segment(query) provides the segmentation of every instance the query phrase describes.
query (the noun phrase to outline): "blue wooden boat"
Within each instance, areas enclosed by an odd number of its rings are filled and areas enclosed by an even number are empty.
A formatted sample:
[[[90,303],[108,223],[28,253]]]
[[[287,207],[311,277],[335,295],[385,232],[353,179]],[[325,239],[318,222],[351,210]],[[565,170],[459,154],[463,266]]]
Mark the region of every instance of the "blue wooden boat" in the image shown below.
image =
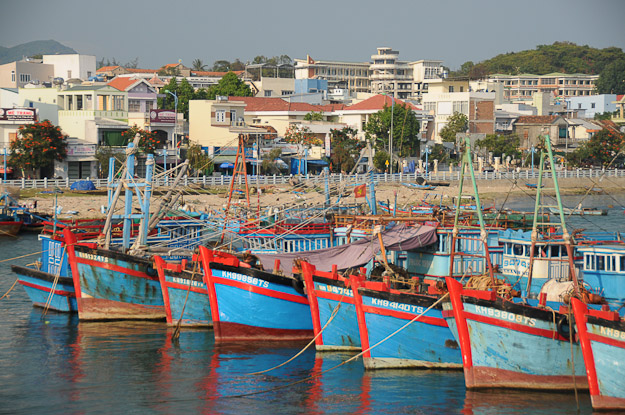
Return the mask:
[[[291,341],[310,340],[314,336],[309,304],[299,281],[289,276],[259,270],[241,261],[233,255],[210,250],[200,245],[200,252],[210,303],[216,342],[247,341]]]
[[[591,310],[583,303],[577,299],[573,299],[572,304],[576,326],[584,358],[592,405],[593,409],[603,411],[608,410],[625,411],[625,389],[622,384],[625,377],[625,331],[625,322],[617,312],[606,310]]]
[[[612,305],[619,308],[625,301],[625,245],[621,244],[592,244],[577,247],[577,252],[583,257],[582,262],[582,279],[589,287],[591,291],[602,296]]]
[[[330,272],[319,271],[312,265],[303,261],[301,265],[305,289],[309,301],[315,338],[315,346],[317,351],[356,351],[361,350],[361,344],[353,293],[349,281],[350,277],[340,275],[335,268]]]
[[[446,278],[451,301],[443,303],[443,314],[461,349],[466,388],[470,389],[499,388],[558,390],[589,389],[582,353],[579,343],[569,338],[571,332],[567,308],[562,308],[558,311],[513,302],[497,296],[496,292],[465,289],[454,278]]]
[[[356,307],[362,347],[364,351],[363,360],[366,369],[415,368],[462,369],[462,362],[459,347],[442,315],[442,306],[436,306],[428,310],[440,297],[433,295],[427,295],[391,289],[387,282],[362,281],[357,289],[358,280],[352,276],[352,285]]]
[[[406,187],[413,189],[422,190],[431,190],[436,189],[436,186],[425,184],[412,183],[406,182],[402,182],[401,184]]]
[[[166,320],[168,325],[179,325],[183,327],[212,327],[212,321],[207,288],[203,276],[203,270],[199,267],[200,262],[198,255],[193,255],[190,268],[186,258],[179,263],[166,262],[161,256],[154,256],[154,263],[157,270],[161,287],[165,309]]]

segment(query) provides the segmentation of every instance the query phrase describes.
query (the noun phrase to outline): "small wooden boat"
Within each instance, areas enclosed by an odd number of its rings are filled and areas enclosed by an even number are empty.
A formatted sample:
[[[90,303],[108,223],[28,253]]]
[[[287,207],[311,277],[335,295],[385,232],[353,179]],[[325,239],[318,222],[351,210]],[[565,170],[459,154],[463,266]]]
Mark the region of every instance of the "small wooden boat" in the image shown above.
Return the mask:
[[[537,184],[527,183],[526,182],[525,186],[532,189],[536,189],[537,188]],[[542,186],[541,187],[541,188],[545,186],[544,185]]]
[[[589,208],[585,208],[578,207],[574,208],[563,208],[563,212],[565,215],[596,216],[603,216],[607,215],[607,209]],[[549,208],[551,213],[555,214],[559,213],[558,209],[554,207]]]
[[[402,185],[409,188],[413,189],[422,190],[432,190],[436,188],[437,187],[429,184],[424,184],[410,183],[402,182]]]

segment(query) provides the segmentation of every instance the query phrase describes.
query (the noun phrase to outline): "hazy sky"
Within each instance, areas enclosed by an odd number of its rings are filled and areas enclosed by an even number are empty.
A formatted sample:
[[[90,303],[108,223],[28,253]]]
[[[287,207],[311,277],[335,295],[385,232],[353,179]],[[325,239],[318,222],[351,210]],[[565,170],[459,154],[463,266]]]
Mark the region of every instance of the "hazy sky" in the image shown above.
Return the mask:
[[[305,58],[307,54],[317,59],[365,62],[382,45],[399,51],[401,60],[438,59],[453,70],[470,60],[476,63],[502,53],[533,49],[538,45],[564,41],[600,48],[615,46],[625,50],[625,0],[427,0],[326,0],[304,1],[297,0],[171,1],[110,0],[99,2],[80,0],[3,0],[0,15],[0,46],[10,47],[29,41],[55,39],[80,53],[115,59],[122,64],[139,57],[139,68],[152,69],[180,60],[189,67],[197,57],[210,67],[217,59],[251,61],[256,55],[273,56],[285,54],[293,58]]]

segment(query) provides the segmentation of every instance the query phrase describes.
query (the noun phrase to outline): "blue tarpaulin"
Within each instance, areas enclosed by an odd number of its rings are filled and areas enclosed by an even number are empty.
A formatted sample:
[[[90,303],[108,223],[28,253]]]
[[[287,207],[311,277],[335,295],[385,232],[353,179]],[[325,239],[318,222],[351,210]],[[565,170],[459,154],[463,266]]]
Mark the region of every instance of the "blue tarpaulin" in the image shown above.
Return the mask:
[[[89,190],[96,190],[96,188],[93,182],[89,180],[82,180],[74,183],[70,186],[71,191],[72,190],[78,190],[82,191]]]

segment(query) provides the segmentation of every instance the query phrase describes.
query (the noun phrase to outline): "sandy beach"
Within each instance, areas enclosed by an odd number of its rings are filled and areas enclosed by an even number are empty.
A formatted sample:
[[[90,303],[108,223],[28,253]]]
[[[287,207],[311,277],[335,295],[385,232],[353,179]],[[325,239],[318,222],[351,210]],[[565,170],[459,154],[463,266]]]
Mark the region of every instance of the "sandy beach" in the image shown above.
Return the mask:
[[[298,187],[283,185],[262,187],[260,197],[254,188],[250,188],[250,205],[256,207],[259,203],[263,207],[288,207],[317,205],[326,201],[323,187],[302,181]],[[442,196],[444,203],[452,203],[451,198],[458,196],[458,181],[452,181],[448,187],[440,186],[433,190],[415,190],[397,183],[377,183],[376,188],[376,197],[378,201],[388,201],[393,203],[397,194],[397,206],[417,205],[426,197],[431,200]],[[57,205],[61,207],[59,218],[65,219],[78,218],[101,218],[105,216],[100,209],[108,204],[105,189],[91,193],[80,193],[65,189],[57,197]],[[500,207],[506,202],[514,199],[534,197],[536,191],[525,186],[526,181],[500,180],[480,180],[477,184],[483,206],[495,206]],[[185,188],[178,205],[188,210],[201,212],[222,211],[227,203],[227,185],[207,188]],[[618,195],[625,193],[625,178],[606,178],[602,180],[585,178],[581,179],[568,178],[558,180],[562,195],[579,195],[581,200],[589,188],[601,188],[603,194]],[[47,214],[53,214],[55,202],[55,195],[40,191],[30,190],[21,192],[20,203],[29,206],[36,202],[37,206],[36,211]],[[343,187],[341,204],[366,203],[364,198],[354,198],[353,185]],[[159,202],[160,195],[168,189],[156,189],[152,202],[153,209]],[[470,180],[464,184],[465,194],[473,194]],[[551,180],[546,180],[545,194],[554,194],[548,188],[552,187]],[[123,208],[123,195],[115,206],[118,210]],[[245,199],[233,199],[233,204],[245,204]],[[134,208],[139,209],[136,196],[134,197]],[[338,193],[336,191],[331,200],[336,201]]]

